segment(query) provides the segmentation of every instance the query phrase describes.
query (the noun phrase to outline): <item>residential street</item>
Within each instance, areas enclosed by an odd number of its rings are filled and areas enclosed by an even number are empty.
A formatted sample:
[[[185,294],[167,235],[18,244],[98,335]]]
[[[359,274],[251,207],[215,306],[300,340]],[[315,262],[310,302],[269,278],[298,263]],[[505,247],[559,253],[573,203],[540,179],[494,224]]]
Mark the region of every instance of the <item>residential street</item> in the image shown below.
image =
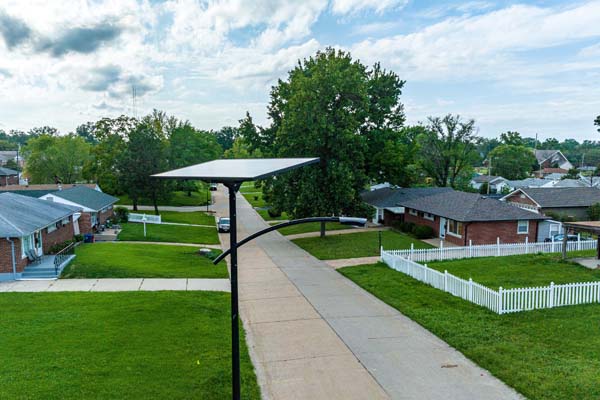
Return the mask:
[[[517,393],[476,365],[431,333],[352,283],[325,263],[313,257],[275,231],[239,249],[240,308],[247,335],[247,340],[264,396],[270,399],[514,399],[521,398]],[[242,196],[238,194],[238,226],[240,238],[267,226]],[[215,209],[219,215],[227,215],[226,189],[221,186],[215,196]],[[220,235],[224,248],[228,247],[228,235]]]

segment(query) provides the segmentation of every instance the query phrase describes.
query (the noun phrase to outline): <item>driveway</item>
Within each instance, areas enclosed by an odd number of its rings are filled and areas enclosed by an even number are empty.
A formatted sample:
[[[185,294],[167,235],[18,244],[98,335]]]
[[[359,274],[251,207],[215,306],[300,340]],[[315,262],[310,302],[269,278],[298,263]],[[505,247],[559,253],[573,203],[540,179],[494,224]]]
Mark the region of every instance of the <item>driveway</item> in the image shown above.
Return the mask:
[[[247,334],[248,343],[264,397],[272,399],[517,399],[521,396],[419,325],[371,295],[275,231],[241,248],[239,258],[240,310]],[[268,226],[243,197],[238,194],[238,222],[240,238]],[[222,215],[228,214],[223,186],[215,196],[215,210]],[[222,243],[228,247],[228,235],[222,235]]]

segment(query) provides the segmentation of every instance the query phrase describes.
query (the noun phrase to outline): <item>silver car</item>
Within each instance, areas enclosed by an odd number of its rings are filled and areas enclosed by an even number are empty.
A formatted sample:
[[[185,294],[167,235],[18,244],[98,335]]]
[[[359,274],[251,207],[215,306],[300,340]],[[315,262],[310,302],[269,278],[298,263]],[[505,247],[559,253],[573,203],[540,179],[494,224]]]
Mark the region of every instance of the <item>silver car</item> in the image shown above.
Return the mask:
[[[217,226],[219,232],[229,232],[230,228],[230,219],[227,217],[223,217],[219,218]]]

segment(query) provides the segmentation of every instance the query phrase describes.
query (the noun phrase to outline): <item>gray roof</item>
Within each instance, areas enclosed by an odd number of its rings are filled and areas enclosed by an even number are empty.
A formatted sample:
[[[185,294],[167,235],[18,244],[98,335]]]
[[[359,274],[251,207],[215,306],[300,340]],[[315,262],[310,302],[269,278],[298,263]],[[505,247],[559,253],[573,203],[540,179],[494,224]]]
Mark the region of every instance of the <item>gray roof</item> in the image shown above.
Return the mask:
[[[6,176],[17,175],[20,173],[17,171],[12,169],[1,167],[0,168],[0,176]]]
[[[578,187],[576,188],[526,188],[520,189],[525,193],[543,208],[564,207],[588,207],[593,204],[600,203],[600,189],[593,187]]]
[[[401,188],[388,187],[371,191],[366,191],[360,194],[363,201],[375,207],[381,208],[398,206],[401,201],[412,199],[416,199],[441,193],[454,191],[452,188],[444,187],[411,188]]]
[[[553,186],[555,189],[556,187],[563,188],[570,188],[585,187],[589,187],[589,185],[579,179],[564,179],[557,181]]]
[[[481,175],[477,175],[479,176],[475,176],[472,180],[477,183],[481,183],[492,182],[498,179],[505,181],[506,181],[506,179],[500,176],[495,176]]]
[[[552,182],[553,181],[548,179],[532,178],[525,178],[527,179],[519,180],[511,180],[507,181],[508,185],[513,188],[517,189],[525,187],[539,187],[545,184]]]
[[[422,198],[404,201],[399,204],[406,207],[462,222],[516,220],[538,220],[547,218],[539,214],[519,208],[496,199],[483,196],[479,194],[456,191],[452,191]]]
[[[558,153],[558,150],[535,150],[535,155],[538,162],[539,163],[543,162],[557,153]]]
[[[53,196],[59,197],[93,210],[100,210],[117,202],[119,199],[104,193],[85,186],[76,186],[71,188],[65,189],[52,193]]]
[[[0,194],[0,238],[13,237],[20,237],[31,233],[73,214],[79,210],[79,208],[66,205],[6,192]]]

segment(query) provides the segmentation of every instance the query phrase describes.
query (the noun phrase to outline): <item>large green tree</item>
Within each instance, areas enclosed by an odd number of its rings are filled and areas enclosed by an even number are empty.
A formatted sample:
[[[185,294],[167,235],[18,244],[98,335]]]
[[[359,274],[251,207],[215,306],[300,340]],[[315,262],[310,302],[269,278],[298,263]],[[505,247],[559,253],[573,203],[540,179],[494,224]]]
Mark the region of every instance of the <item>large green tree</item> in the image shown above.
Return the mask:
[[[217,141],[225,151],[233,147],[234,140],[238,137],[238,132],[236,127],[227,126],[220,129],[214,133]]]
[[[458,187],[467,182],[472,172],[472,166],[478,157],[476,149],[477,137],[475,133],[475,124],[474,120],[463,121],[458,115],[454,116],[449,114],[442,118],[438,117],[428,117],[429,122],[423,134],[419,136],[418,140],[420,148],[420,164],[423,169],[434,181],[437,186],[447,186]]]
[[[524,146],[525,142],[520,133],[515,131],[508,131],[506,132],[501,134],[500,136],[500,140],[503,144],[507,145],[520,146]]]
[[[82,138],[75,135],[55,136],[44,133],[37,137],[29,140],[27,145],[24,150],[26,162],[25,173],[31,183],[35,184],[52,183],[60,182],[65,183],[73,183],[80,182],[83,178],[82,172],[85,164],[90,159],[90,145]]]
[[[535,157],[532,150],[522,145],[503,144],[494,149],[489,155],[488,159],[491,159],[491,174],[501,176],[510,180],[515,180],[524,179],[529,176],[536,161]]]
[[[328,49],[300,62],[290,73],[286,81],[280,80],[271,93],[269,115],[273,123],[272,130],[273,134],[272,153],[278,157],[320,157],[318,165],[304,168],[279,176],[266,186],[268,191],[271,187],[274,206],[294,217],[338,215],[366,215],[367,211],[359,196],[369,179],[365,171],[367,147],[365,136],[361,134],[361,129],[366,122],[370,105],[369,90],[369,73],[364,65],[352,59],[349,53]]]
[[[597,116],[594,122],[594,125],[598,127],[598,132],[600,132],[600,115],[598,116]]]

